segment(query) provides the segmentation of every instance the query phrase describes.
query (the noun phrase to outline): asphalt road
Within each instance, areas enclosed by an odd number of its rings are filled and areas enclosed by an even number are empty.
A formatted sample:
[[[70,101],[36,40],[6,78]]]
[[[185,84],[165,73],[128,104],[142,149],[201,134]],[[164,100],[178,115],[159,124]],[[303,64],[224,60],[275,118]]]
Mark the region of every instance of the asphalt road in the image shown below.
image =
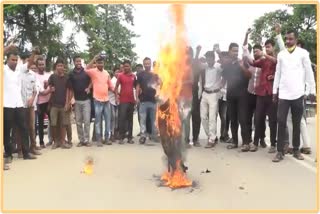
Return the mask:
[[[4,172],[4,210],[11,210],[151,210],[157,209],[166,210],[306,210],[316,210],[316,147],[316,129],[315,118],[310,118],[308,124],[313,154],[306,156],[304,161],[298,161],[287,155],[282,163],[272,163],[273,154],[268,154],[266,149],[259,148],[255,153],[243,153],[238,150],[231,151],[226,149],[226,144],[220,143],[213,149],[207,149],[203,148],[206,142],[203,130],[200,135],[202,147],[188,149],[187,153],[188,177],[196,182],[197,186],[173,191],[166,187],[160,187],[158,178],[166,168],[163,159],[163,152],[160,144],[149,142],[145,145],[138,145],[138,138],[135,138],[136,143],[132,145],[127,144],[123,145],[115,144],[111,146],[83,148],[75,147],[69,150],[52,150],[48,148],[42,151],[43,153],[37,160],[29,161],[14,159],[10,170]],[[88,156],[94,159],[94,172],[90,176],[80,173]],[[73,126],[73,142],[77,143],[75,126]],[[134,134],[138,134],[137,119],[135,118]],[[211,173],[200,173],[208,169]],[[269,131],[267,127],[267,136],[269,136]]]

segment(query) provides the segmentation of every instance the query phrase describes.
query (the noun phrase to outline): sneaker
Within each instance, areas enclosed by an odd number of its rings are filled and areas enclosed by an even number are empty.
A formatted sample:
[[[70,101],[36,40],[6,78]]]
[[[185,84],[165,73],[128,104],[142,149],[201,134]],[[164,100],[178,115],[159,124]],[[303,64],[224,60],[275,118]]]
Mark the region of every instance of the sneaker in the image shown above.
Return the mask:
[[[241,147],[241,151],[243,152],[247,152],[251,149],[250,148],[249,144],[243,144]]]
[[[139,142],[141,144],[145,144],[146,140],[146,138],[144,137],[140,137]]]
[[[260,145],[262,148],[266,148],[267,146],[267,145],[264,139],[260,139]]]
[[[63,149],[70,149],[71,148],[70,144],[65,143],[61,145],[60,148]]]
[[[297,159],[298,160],[304,160],[304,158],[299,150],[298,151],[294,151],[293,153],[293,157]]]
[[[258,148],[255,144],[251,143],[250,142],[249,147],[250,152],[255,152],[259,149]]]
[[[283,160],[283,154],[280,152],[279,151],[273,159],[272,162],[279,162]]]
[[[97,147],[103,147],[103,143],[101,142],[97,142]]]
[[[268,152],[269,153],[276,153],[277,151],[275,146],[271,146]]]
[[[210,139],[209,138],[207,145],[206,144],[205,148],[213,148],[215,145],[215,143]],[[214,139],[214,141],[215,141],[215,140]]]

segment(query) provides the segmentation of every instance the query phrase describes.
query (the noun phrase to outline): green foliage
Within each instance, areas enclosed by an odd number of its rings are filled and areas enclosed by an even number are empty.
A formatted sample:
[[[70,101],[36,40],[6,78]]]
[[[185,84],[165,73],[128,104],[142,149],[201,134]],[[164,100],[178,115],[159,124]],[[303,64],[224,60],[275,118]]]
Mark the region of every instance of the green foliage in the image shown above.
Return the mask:
[[[282,28],[282,35],[284,35],[288,29],[292,29],[296,30],[299,34],[299,38],[305,43],[305,47],[310,53],[310,57],[312,62],[316,62],[316,20],[316,5],[312,4],[300,5],[292,4],[294,5],[288,5],[289,9],[292,9],[292,15],[286,10],[278,10],[273,12],[267,13],[262,16],[254,21],[253,30],[251,36],[251,40],[255,43],[261,43],[263,39],[273,38],[275,36],[274,27],[276,23],[280,23]]]

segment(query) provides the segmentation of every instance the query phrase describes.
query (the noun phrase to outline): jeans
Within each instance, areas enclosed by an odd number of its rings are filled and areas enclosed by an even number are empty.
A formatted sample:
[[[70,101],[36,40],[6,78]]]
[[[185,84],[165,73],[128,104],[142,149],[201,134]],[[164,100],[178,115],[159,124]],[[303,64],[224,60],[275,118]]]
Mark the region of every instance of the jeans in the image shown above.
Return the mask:
[[[119,125],[120,139],[122,140],[127,136],[125,136],[127,131],[128,133],[127,139],[131,139],[133,138],[132,134],[133,128],[133,122],[134,104],[132,103],[120,103],[119,108]]]
[[[90,124],[91,108],[91,104],[89,98],[88,100],[82,101],[75,101],[75,116],[77,128],[78,138],[79,138],[79,142],[84,143],[88,143],[90,138]]]
[[[118,106],[116,106],[111,104],[111,112],[110,123],[112,136],[113,135],[115,135],[116,131],[117,133],[119,127],[118,126]]]
[[[140,127],[142,136],[146,137],[147,129],[147,120],[148,114],[152,124],[151,122],[152,126],[151,132],[152,136],[155,136],[156,132],[155,122],[156,110],[156,104],[152,102],[141,102],[139,107],[140,123]]]
[[[29,150],[29,138],[25,114],[26,109],[24,108],[4,108],[4,126],[3,124],[4,130],[3,129],[4,135],[4,140],[3,140],[5,152],[5,156],[12,156],[11,137],[11,133],[14,126],[20,131],[22,143],[22,152],[24,157],[28,156]]]
[[[287,117],[289,109],[291,109],[292,119],[293,132],[292,137],[293,150],[298,152],[300,145],[300,129],[301,121],[303,114],[303,96],[299,98],[294,100],[289,100],[279,99],[277,116],[278,122],[278,141],[277,148],[278,152],[283,152],[286,138]]]
[[[109,101],[105,102],[102,102],[95,100],[94,99],[95,117],[95,128],[96,140],[97,142],[101,142],[102,140],[102,129],[101,131],[102,123],[102,114],[103,114],[105,122],[105,140],[109,139],[110,135],[110,121],[108,118],[110,114],[110,105]]]

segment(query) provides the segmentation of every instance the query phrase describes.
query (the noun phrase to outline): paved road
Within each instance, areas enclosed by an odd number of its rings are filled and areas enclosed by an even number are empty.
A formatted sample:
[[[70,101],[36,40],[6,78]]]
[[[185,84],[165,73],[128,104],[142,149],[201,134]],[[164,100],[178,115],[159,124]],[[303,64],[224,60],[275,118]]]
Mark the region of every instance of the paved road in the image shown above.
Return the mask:
[[[227,150],[225,144],[218,144],[215,149],[194,148],[189,149],[187,156],[189,169],[188,174],[189,178],[198,183],[197,187],[178,190],[173,191],[164,187],[159,187],[157,178],[165,169],[161,145],[151,142],[146,145],[120,145],[116,144],[99,148],[95,147],[87,148],[73,148],[69,150],[56,150],[46,149],[38,160],[32,161],[26,161],[15,159],[11,166],[11,170],[4,173],[4,209],[21,209],[28,210],[47,209],[72,210],[140,209],[164,209],[168,210],[185,209],[227,210],[238,209],[307,210],[316,209],[316,166],[315,159],[316,137],[315,118],[307,120],[312,142],[313,155],[307,156],[305,161],[297,161],[288,155],[283,162],[277,164],[271,162],[273,155],[268,154],[266,149],[260,149],[255,153],[242,153],[236,150],[232,151]],[[94,174],[89,176],[80,173],[86,156],[91,156],[95,159]],[[200,173],[208,168],[212,172],[205,174]],[[134,133],[138,134],[138,127],[134,126]],[[74,140],[76,143],[75,127],[73,127]],[[200,139],[205,139],[202,129]],[[200,143],[205,146],[205,140]]]

